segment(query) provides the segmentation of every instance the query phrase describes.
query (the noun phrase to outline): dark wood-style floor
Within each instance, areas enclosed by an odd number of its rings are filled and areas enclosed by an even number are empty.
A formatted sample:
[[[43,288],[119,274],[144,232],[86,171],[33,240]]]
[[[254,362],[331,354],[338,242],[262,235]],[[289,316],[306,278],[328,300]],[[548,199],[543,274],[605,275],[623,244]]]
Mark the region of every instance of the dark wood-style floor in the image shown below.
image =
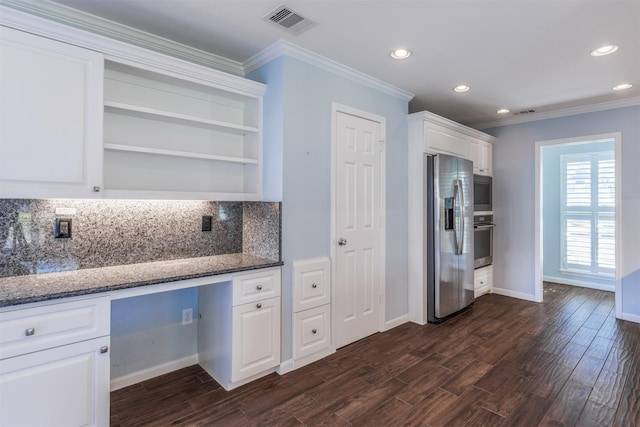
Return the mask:
[[[420,326],[410,323],[370,337],[340,349],[332,356],[282,376],[273,374],[227,393],[197,365],[116,391],[111,394],[111,426],[153,425],[265,426],[331,425],[338,426],[614,426],[627,427],[640,425],[640,324],[615,320],[613,293],[545,283],[544,302],[540,304],[494,295],[481,296],[469,311],[440,325]]]

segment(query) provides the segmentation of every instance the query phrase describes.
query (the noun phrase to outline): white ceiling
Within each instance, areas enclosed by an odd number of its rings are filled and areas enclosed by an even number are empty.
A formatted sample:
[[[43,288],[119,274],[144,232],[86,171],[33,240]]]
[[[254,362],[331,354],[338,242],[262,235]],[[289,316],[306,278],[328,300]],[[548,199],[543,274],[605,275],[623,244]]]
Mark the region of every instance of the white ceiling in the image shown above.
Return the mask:
[[[426,110],[468,125],[491,122],[501,118],[508,118],[522,110],[535,109],[536,114],[575,107],[640,98],[640,1],[524,0],[255,0],[55,0],[59,3],[242,63],[278,40],[283,39],[415,94],[410,104],[410,112]],[[262,19],[269,12],[283,3],[318,24],[298,35],[294,35]],[[606,57],[594,58],[588,53],[596,47],[614,43],[620,45],[618,52]],[[414,54],[404,62],[391,59],[388,52],[399,46],[410,48]],[[622,82],[634,83],[634,88],[614,93],[611,87]],[[453,93],[452,88],[461,83],[469,84],[472,90],[463,94]],[[494,111],[504,107],[513,111],[505,117],[498,117]]]

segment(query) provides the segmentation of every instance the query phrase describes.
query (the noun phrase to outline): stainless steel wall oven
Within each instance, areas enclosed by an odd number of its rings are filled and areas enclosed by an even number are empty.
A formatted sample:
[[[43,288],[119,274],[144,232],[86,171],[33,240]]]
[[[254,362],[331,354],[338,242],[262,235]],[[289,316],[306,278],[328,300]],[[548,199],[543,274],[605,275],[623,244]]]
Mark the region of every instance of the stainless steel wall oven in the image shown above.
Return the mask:
[[[485,215],[474,215],[474,268],[478,268],[490,265],[492,264],[493,246],[493,230],[495,226],[493,222],[493,215],[487,214]]]

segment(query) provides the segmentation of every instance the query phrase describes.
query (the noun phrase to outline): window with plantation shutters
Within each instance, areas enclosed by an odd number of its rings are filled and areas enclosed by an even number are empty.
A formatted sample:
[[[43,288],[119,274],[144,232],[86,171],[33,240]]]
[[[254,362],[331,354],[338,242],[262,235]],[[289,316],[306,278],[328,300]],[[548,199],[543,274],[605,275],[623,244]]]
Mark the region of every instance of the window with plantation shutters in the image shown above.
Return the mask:
[[[584,154],[564,155],[561,162],[562,188],[561,214],[562,230],[562,270],[574,273],[582,273],[590,275],[614,276],[615,270],[615,165],[613,152],[598,152]]]

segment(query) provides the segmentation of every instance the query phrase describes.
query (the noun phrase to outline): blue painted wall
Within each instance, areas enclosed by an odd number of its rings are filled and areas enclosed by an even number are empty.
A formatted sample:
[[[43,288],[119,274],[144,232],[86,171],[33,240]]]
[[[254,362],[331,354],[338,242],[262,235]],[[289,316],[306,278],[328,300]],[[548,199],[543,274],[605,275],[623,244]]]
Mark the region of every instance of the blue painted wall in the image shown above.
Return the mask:
[[[623,229],[622,240],[622,315],[640,322],[640,221],[638,221],[640,209],[640,106],[628,107],[506,126],[483,130],[497,137],[494,147],[494,218],[498,226],[495,231],[494,286],[532,298],[535,290],[534,279],[534,263],[535,141],[541,141],[586,136],[617,132],[622,132],[622,162],[621,166],[622,218]]]
[[[574,275],[567,275],[560,271],[561,261],[561,218],[560,214],[561,204],[561,156],[571,154],[588,153],[604,151],[613,152],[615,147],[614,140],[605,142],[597,142],[586,144],[566,144],[551,146],[546,146],[542,148],[543,204],[543,275],[553,281],[570,284],[575,281],[586,281],[603,289],[609,287],[613,292],[615,284],[615,280],[590,277],[581,278]]]
[[[265,130],[265,147],[281,149],[282,163],[282,228],[283,286],[282,311],[283,361],[292,356],[292,261],[331,255],[331,145],[332,103],[335,102],[385,117],[387,134],[386,159],[386,309],[385,318],[389,320],[407,314],[407,190],[406,186],[407,156],[407,122],[408,102],[292,57],[284,55],[251,72],[247,77],[268,85],[265,101],[266,121],[270,115],[278,118],[278,122]],[[271,180],[269,184],[275,187],[266,190],[266,194],[278,194],[278,182]],[[273,87],[281,86],[282,96],[270,93]],[[280,160],[274,158],[275,164]]]

